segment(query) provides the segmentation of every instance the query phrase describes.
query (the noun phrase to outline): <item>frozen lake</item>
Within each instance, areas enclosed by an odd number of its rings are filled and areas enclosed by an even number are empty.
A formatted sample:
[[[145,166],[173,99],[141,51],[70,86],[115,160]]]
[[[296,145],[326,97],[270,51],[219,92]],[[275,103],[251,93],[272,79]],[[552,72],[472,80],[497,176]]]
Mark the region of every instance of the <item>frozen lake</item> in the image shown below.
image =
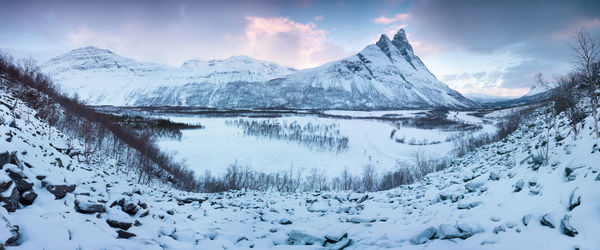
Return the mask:
[[[412,127],[397,128],[393,121],[373,119],[373,118],[394,116],[409,117],[420,111],[396,111],[374,112],[342,111],[331,111],[323,113],[334,116],[326,117],[315,115],[286,115],[274,118],[228,117],[212,117],[201,115],[174,115],[168,114],[158,116],[172,121],[194,124],[202,124],[205,128],[182,130],[181,140],[162,138],[158,141],[158,146],[167,152],[172,153],[177,161],[183,162],[199,175],[208,170],[213,174],[222,174],[228,165],[236,163],[241,166],[264,172],[272,172],[289,169],[303,169],[305,173],[314,168],[324,171],[329,176],[336,176],[346,168],[352,173],[357,174],[361,173],[365,165],[372,164],[379,171],[391,170],[396,166],[398,161],[411,161],[415,152],[419,151],[433,157],[442,157],[448,155],[452,149],[454,142],[446,140],[459,132],[450,132],[437,129],[420,129]],[[285,126],[292,124],[302,127],[319,125],[330,128],[328,132],[347,139],[347,146],[340,150],[329,149],[298,141],[251,134],[241,126],[234,123],[240,121],[280,125]],[[451,112],[448,117],[472,124],[482,125],[484,128],[470,133],[494,132],[495,128],[493,124],[486,124],[479,118],[469,115],[465,112]],[[317,131],[313,134],[319,136],[327,132]],[[396,139],[403,139],[404,143],[399,143]],[[347,119],[348,116],[361,118]],[[391,138],[391,132],[397,130]],[[414,145],[419,143],[428,145]],[[346,118],[336,118],[342,116]]]

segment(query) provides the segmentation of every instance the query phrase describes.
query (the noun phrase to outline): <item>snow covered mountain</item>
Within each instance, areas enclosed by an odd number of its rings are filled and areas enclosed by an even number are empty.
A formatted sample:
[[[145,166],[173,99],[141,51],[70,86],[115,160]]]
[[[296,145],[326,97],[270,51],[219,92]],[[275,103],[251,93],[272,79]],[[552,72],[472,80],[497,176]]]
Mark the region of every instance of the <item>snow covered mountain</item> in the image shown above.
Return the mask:
[[[466,108],[476,106],[477,103],[464,97],[437,79],[414,53],[404,31],[400,30],[391,41],[386,35],[382,35],[377,43],[369,45],[356,55],[314,68],[297,71],[293,69],[243,56],[211,61],[191,60],[176,68],[150,63],[143,63],[121,57],[109,51],[91,47],[81,48],[51,60],[41,67],[70,95],[76,94],[90,104],[136,106],[188,106],[222,108],[292,108],[315,109],[380,109],[437,107]]]

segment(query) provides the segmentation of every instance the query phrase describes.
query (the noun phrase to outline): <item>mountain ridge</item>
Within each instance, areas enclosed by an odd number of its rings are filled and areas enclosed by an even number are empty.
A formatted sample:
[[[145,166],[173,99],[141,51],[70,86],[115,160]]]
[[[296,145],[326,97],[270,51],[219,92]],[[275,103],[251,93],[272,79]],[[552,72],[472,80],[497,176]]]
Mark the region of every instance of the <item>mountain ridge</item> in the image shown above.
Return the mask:
[[[174,67],[151,63],[144,63],[116,55],[110,51],[91,47],[80,48],[51,60],[42,66],[42,70],[47,73],[70,95],[76,95],[92,105],[139,106],[187,106],[217,108],[279,108],[302,109],[386,109],[443,107],[460,109],[475,107],[477,103],[466,98],[437,79],[414,53],[403,28],[391,40],[384,33],[377,43],[369,45],[355,55],[313,68],[298,70],[245,56],[236,56],[219,60],[189,59],[179,67]],[[85,52],[99,53],[100,55],[86,55]],[[119,93],[113,93],[117,88]]]

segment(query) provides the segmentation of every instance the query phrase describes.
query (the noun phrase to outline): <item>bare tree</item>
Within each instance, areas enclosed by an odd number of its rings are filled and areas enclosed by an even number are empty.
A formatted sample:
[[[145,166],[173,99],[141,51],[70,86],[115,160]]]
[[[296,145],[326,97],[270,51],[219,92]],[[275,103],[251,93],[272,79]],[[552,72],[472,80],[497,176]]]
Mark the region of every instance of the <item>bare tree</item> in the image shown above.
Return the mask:
[[[580,100],[581,96],[578,84],[580,77],[577,73],[570,73],[569,74],[562,76],[555,77],[558,84],[558,91],[555,92],[555,107],[556,113],[564,112],[565,116],[569,121],[575,140],[577,137],[578,131],[577,126],[578,122],[582,119],[583,113]]]
[[[580,30],[575,33],[575,42],[570,44],[570,46],[574,53],[575,57],[575,66],[577,70],[581,75],[582,79],[586,84],[589,90],[589,95],[591,103],[594,122],[594,126],[596,137],[600,139],[600,135],[598,127],[598,118],[597,114],[598,102],[597,78],[598,70],[598,63],[600,59],[600,42],[598,36],[592,36],[588,31]]]
[[[556,114],[554,106],[554,101],[552,97],[546,104],[543,108],[542,115],[543,120],[545,124],[544,124],[546,131],[546,139],[542,143],[543,150],[540,151],[544,154],[541,155],[544,157],[544,163],[547,164],[549,163],[549,155],[550,135],[551,129],[554,128],[556,119]],[[543,87],[546,91],[552,89],[551,84],[545,81],[542,73],[536,73],[535,78],[537,85]]]

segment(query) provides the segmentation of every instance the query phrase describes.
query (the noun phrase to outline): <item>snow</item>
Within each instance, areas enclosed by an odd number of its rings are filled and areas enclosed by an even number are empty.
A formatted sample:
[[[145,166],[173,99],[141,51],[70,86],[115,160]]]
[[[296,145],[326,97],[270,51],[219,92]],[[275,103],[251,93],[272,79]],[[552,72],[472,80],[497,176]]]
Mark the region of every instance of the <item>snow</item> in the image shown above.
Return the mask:
[[[159,141],[158,146],[167,152],[172,152],[177,160],[184,162],[197,173],[202,174],[206,169],[214,173],[223,173],[228,165],[236,163],[254,170],[266,172],[275,172],[291,168],[304,169],[305,173],[312,168],[322,170],[330,177],[337,176],[345,169],[353,173],[361,173],[366,165],[375,165],[378,171],[389,171],[395,169],[398,161],[412,162],[416,152],[426,153],[429,158],[440,158],[450,156],[454,141],[446,141],[461,132],[423,129],[408,127],[398,129],[390,122],[371,119],[347,119],[327,118],[309,115],[286,116],[282,118],[246,118],[251,121],[270,121],[286,124],[296,122],[302,125],[306,124],[337,125],[342,135],[348,137],[349,142],[348,149],[340,151],[321,150],[294,142],[243,135],[243,129],[226,124],[239,118],[221,118],[197,116],[183,116],[165,115],[160,117],[173,121],[194,124],[202,124],[205,128],[184,130],[180,141],[166,138]],[[350,116],[362,118],[378,118],[390,113],[409,117],[418,112],[404,110],[379,112],[343,111],[332,110],[324,113],[335,115]],[[482,130],[472,133],[476,135],[483,133],[494,133],[496,129],[493,123],[484,124],[482,120],[463,112],[453,112],[449,117],[465,122],[483,126]],[[425,142],[430,145],[410,145],[411,141],[415,143]],[[405,143],[399,143],[394,140],[404,138]],[[394,138],[390,138],[391,131],[396,129]],[[429,144],[437,140],[438,144]]]
[[[413,52],[404,33],[401,29],[391,42],[384,34],[377,44],[368,45],[358,54],[311,69],[297,70],[244,56],[237,56],[222,60],[205,61],[197,59],[188,60],[180,67],[172,67],[151,63],[140,62],[119,56],[110,51],[91,47],[81,48],[55,58],[42,65],[42,71],[50,75],[57,84],[69,95],[77,94],[79,98],[92,105],[139,106],[187,106],[225,108],[277,108],[284,107],[294,109],[384,109],[440,107],[465,108],[477,106],[475,102],[465,98],[437,79]]]
[[[451,167],[432,174],[413,184],[386,191],[363,193],[336,191],[301,193],[234,191],[212,194],[189,193],[176,190],[165,184],[153,183],[148,186],[136,184],[136,174],[124,166],[117,170],[115,160],[102,155],[92,155],[88,164],[64,154],[49,145],[49,141],[72,141],[73,147],[81,147],[78,141],[54,130],[52,140],[48,138],[48,125],[35,117],[35,111],[18,101],[14,113],[0,104],[0,116],[6,121],[16,120],[19,129],[0,123],[0,151],[16,151],[19,159],[30,164],[32,168],[24,167],[22,173],[27,176],[38,196],[31,206],[22,206],[13,213],[0,208],[0,217],[19,227],[20,237],[14,249],[191,249],[196,248],[219,249],[243,249],[251,247],[258,249],[289,249],[290,244],[307,243],[316,244],[298,247],[313,249],[327,239],[339,239],[351,249],[480,249],[597,249],[600,243],[596,230],[600,227],[600,183],[598,179],[600,154],[594,147],[598,140],[593,137],[592,119],[588,116],[575,140],[564,117],[559,117],[556,131],[566,139],[550,141],[550,162],[536,170],[528,159],[536,154],[535,145],[545,135],[542,120],[535,118],[525,122],[515,133],[504,140],[487,145],[455,161]],[[62,199],[57,199],[41,186],[38,175],[68,184],[77,184],[76,190]],[[137,235],[128,239],[117,238],[116,230],[106,223],[107,218],[141,222],[127,231]],[[74,210],[75,199],[90,200],[106,205],[106,213],[82,214]],[[133,215],[124,214],[120,206],[108,205],[123,198],[146,203],[148,207]],[[448,236],[468,233],[470,237],[447,239],[427,237],[416,246],[411,240],[429,227]],[[573,237],[561,233],[561,219],[569,217],[569,224],[579,232]],[[541,217],[551,214],[556,228],[541,225]],[[179,205],[177,201],[190,197],[201,198],[206,201]],[[570,207],[573,191],[582,198],[578,206]],[[51,164],[57,158],[72,166],[71,170]],[[14,98],[4,90],[0,93],[0,100],[6,103]],[[514,186],[519,181],[525,182],[521,191],[515,192]],[[459,204],[480,204],[466,209],[458,209]],[[478,182],[479,187],[471,192],[465,187]],[[499,180],[489,180],[492,172],[498,175]],[[522,223],[524,217],[530,218],[527,226]],[[5,226],[0,236],[8,236]],[[7,133],[14,135],[9,143]],[[148,211],[149,215],[142,217],[142,211]],[[566,167],[574,170],[566,175]],[[286,220],[292,223],[279,223]]]

